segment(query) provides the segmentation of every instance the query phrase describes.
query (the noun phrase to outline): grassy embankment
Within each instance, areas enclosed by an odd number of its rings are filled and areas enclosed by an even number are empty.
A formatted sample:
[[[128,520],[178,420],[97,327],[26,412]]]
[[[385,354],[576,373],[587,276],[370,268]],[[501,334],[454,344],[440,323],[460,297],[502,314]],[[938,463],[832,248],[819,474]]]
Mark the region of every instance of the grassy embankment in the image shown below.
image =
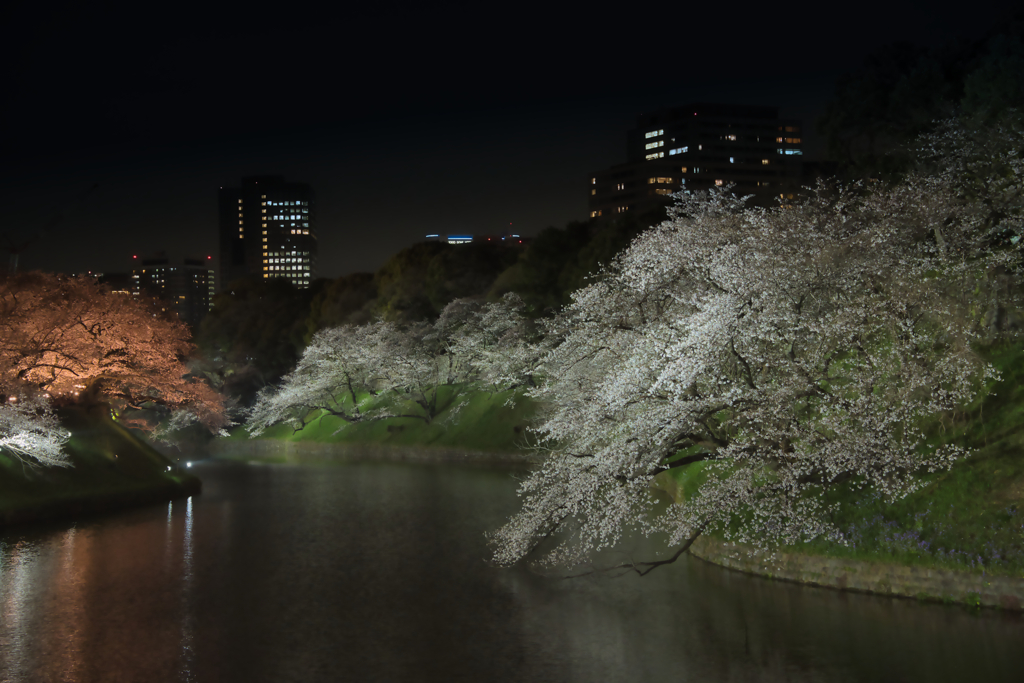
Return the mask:
[[[972,455],[956,463],[951,470],[927,475],[920,490],[891,505],[874,494],[843,488],[835,494],[842,507],[834,522],[848,540],[849,546],[818,541],[782,549],[789,552],[932,567],[1019,577],[1024,577],[1024,374],[1024,344],[996,346],[981,353],[998,368],[1003,378],[987,394],[960,414],[936,421],[927,429],[932,443],[953,443],[972,449]],[[664,482],[674,495],[691,495],[700,481],[700,466],[677,467],[659,476],[672,478]]]
[[[411,447],[465,451],[507,453],[519,451],[528,441],[527,427],[536,410],[535,403],[522,395],[522,390],[498,392],[477,391],[465,392],[458,386],[441,386],[438,391],[436,415],[429,421],[413,417],[374,419],[351,423],[322,411],[315,411],[306,416],[304,428],[297,431],[285,424],[274,425],[260,435],[259,439],[299,443],[304,442],[375,446]],[[419,415],[426,413],[410,400],[387,406],[392,412]],[[246,441],[250,437],[243,427],[236,427],[224,441]],[[363,407],[364,414],[371,413],[380,399],[373,399]]]
[[[58,411],[62,422],[72,435],[66,448],[72,467],[31,467],[5,452],[0,450],[0,525],[54,517],[70,517],[78,514],[166,500],[199,492],[201,485],[199,479],[179,470],[173,463],[111,419],[106,406],[98,406],[89,410],[74,408]]]

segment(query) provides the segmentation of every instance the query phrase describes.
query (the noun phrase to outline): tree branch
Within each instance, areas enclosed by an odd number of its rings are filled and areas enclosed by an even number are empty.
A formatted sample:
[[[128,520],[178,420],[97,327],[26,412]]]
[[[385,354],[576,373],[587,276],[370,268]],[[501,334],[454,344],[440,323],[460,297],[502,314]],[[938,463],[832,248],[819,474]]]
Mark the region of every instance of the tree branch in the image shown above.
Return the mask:
[[[652,571],[657,567],[673,563],[680,557],[689,550],[692,545],[705,529],[708,524],[704,524],[689,538],[683,544],[671,557],[661,560],[645,562],[630,562],[607,568],[594,570],[564,577],[565,578],[578,578],[599,573],[606,573],[616,571],[623,571],[620,576],[634,571],[640,576],[644,576]]]

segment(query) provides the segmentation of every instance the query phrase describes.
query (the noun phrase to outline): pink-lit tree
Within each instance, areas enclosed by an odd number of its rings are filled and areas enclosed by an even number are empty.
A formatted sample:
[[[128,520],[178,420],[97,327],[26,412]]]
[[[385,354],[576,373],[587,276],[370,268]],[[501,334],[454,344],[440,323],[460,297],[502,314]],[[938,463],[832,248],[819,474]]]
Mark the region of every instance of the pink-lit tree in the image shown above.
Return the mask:
[[[36,272],[17,275],[0,282],[0,393],[10,396],[48,397],[57,404],[84,404],[104,402],[119,411],[148,408],[163,412],[186,410],[213,431],[227,424],[222,398],[204,382],[189,375],[185,361],[192,349],[188,327],[168,317],[150,301],[137,300],[128,294],[111,293],[90,278],[73,278]],[[145,421],[135,420],[132,425],[147,428]]]

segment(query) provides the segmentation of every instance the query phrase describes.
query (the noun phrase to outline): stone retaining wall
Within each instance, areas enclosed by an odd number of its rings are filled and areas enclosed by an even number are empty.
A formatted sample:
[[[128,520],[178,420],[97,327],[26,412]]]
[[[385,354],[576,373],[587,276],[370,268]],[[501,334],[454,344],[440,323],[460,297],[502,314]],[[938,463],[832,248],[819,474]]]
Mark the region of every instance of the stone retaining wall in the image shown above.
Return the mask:
[[[949,570],[781,552],[771,554],[738,544],[722,542],[708,537],[699,537],[690,550],[691,554],[706,561],[741,572],[783,580],[830,588],[934,601],[950,602],[1020,611],[1024,605],[1024,578],[980,575]]]

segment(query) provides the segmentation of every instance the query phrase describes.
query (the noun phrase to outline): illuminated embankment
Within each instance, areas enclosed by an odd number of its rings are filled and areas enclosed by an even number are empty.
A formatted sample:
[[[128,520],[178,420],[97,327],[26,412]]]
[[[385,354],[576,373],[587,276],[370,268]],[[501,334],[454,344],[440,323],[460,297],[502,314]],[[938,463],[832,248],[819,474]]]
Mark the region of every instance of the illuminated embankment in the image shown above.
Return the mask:
[[[199,479],[180,470],[176,465],[112,420],[105,405],[90,409],[70,408],[59,411],[62,423],[73,434],[67,446],[71,466],[64,468],[31,467],[0,450],[0,525],[57,517],[71,517],[81,514],[155,502],[198,493],[202,487]]]

